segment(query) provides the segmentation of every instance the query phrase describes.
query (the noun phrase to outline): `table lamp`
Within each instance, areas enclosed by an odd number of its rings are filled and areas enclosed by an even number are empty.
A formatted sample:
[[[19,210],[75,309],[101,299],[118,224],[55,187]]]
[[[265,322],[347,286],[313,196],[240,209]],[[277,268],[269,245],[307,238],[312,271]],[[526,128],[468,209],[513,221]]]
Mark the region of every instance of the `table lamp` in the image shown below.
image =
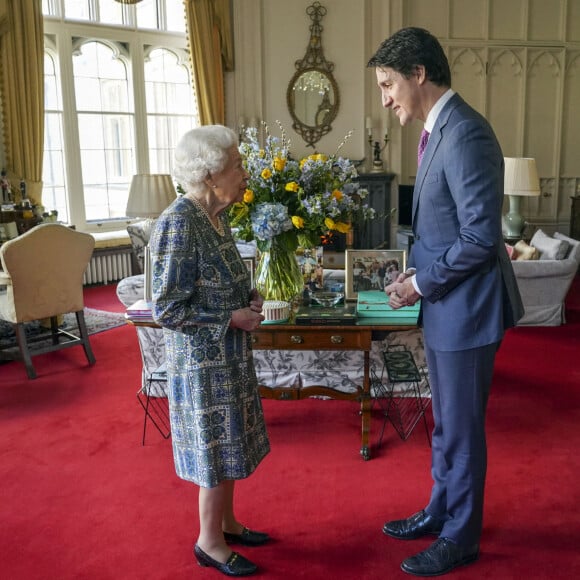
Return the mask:
[[[504,194],[509,196],[509,210],[504,217],[504,233],[506,237],[514,239],[520,237],[526,224],[520,213],[520,203],[521,197],[530,196],[539,196],[541,192],[539,180],[536,165],[534,158],[504,158],[505,165],[504,188]]]
[[[143,231],[148,240],[154,221],[176,197],[176,191],[171,176],[167,174],[138,174],[133,176],[130,187],[126,212],[127,217],[136,217],[144,218]],[[151,301],[151,275],[149,249],[147,243],[143,249],[144,271],[144,300]]]
[[[138,174],[133,176],[129,191],[126,213],[126,217],[157,218],[163,211],[176,197],[176,191],[171,176],[167,174]]]

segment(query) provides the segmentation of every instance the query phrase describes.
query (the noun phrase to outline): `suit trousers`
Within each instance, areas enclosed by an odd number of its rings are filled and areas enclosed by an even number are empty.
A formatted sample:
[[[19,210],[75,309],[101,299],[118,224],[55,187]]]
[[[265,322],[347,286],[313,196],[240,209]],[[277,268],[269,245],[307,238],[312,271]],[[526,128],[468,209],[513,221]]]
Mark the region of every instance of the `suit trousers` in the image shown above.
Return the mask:
[[[425,509],[428,514],[445,522],[440,537],[449,538],[461,546],[470,547],[479,542],[482,528],[484,489],[487,465],[487,453],[485,429],[485,417],[495,358],[499,342],[481,347],[458,351],[439,351],[426,344],[425,349],[432,394],[432,407],[435,424],[432,439],[432,477],[434,482],[429,503]]]

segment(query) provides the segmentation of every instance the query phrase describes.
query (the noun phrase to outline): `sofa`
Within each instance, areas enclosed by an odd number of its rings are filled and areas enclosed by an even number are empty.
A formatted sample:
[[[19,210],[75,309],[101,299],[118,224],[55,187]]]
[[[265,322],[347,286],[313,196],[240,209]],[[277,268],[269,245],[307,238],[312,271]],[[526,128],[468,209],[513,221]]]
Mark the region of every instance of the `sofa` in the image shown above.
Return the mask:
[[[512,263],[525,311],[522,319],[518,322],[518,326],[557,326],[565,323],[565,299],[574,278],[577,274],[580,264],[580,241],[559,233],[549,236],[539,228],[534,234],[529,243],[519,242],[515,245],[512,254]]]

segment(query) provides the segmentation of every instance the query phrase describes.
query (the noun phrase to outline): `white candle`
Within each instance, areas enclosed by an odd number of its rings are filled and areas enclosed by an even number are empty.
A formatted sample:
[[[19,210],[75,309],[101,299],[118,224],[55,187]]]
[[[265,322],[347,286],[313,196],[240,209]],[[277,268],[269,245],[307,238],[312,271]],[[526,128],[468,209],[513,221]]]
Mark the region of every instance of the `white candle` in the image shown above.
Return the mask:
[[[372,134],[372,120],[370,116],[368,116],[366,117],[365,126],[368,132],[368,135],[371,136]]]

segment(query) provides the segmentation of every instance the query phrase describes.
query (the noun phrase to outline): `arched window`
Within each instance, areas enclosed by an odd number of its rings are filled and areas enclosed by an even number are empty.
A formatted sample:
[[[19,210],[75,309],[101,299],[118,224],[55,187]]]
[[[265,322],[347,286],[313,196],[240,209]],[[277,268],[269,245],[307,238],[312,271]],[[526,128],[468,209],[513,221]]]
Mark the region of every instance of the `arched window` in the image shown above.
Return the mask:
[[[43,0],[46,71],[45,161],[43,179],[43,202],[47,211],[57,209],[61,220],[71,223],[81,230],[111,229],[126,226],[125,212],[129,185],[135,173],[171,173],[174,146],[182,133],[199,124],[185,36],[185,16],[182,0],[145,0],[135,5],[125,5],[109,0]]]

